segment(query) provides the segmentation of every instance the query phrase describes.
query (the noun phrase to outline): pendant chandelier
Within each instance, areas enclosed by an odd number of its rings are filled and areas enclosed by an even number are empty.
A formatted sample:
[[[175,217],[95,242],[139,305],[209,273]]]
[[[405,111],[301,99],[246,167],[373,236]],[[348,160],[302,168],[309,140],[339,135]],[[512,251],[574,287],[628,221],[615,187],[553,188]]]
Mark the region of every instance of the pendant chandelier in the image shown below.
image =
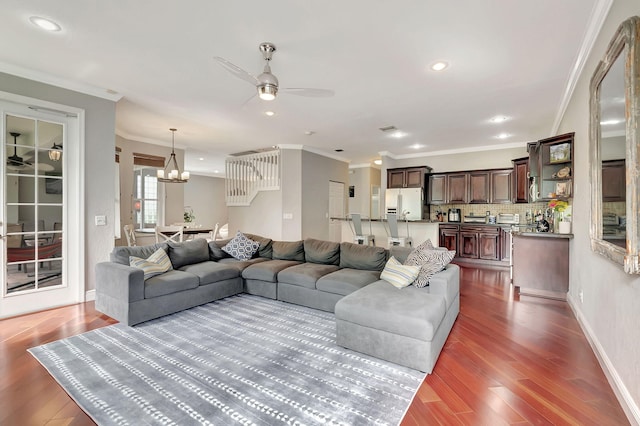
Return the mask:
[[[172,150],[169,158],[163,170],[157,170],[157,179],[159,182],[170,183],[184,183],[188,182],[190,175],[188,171],[181,172],[176,159],[174,148],[174,143],[175,131],[178,129],[172,128],[168,129],[172,132]]]

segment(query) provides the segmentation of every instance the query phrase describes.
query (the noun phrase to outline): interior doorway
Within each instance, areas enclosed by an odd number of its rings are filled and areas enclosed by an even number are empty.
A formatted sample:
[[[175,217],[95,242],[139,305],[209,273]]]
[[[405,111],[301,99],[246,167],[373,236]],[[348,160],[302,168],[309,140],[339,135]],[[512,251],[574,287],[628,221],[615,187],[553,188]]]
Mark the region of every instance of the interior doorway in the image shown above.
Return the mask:
[[[329,237],[331,241],[340,242],[342,241],[342,230],[343,220],[345,217],[345,184],[342,182],[329,181],[329,216],[330,220],[329,229]]]

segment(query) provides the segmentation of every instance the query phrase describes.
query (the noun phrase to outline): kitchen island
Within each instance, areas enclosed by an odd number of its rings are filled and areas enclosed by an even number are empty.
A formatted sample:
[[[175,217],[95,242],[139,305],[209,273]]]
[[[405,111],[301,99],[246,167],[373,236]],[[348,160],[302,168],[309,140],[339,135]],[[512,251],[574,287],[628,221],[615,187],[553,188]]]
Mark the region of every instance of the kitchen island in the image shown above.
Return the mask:
[[[569,241],[574,234],[519,232],[512,232],[513,244],[513,273],[512,284],[521,295],[529,295],[566,300],[569,284]]]

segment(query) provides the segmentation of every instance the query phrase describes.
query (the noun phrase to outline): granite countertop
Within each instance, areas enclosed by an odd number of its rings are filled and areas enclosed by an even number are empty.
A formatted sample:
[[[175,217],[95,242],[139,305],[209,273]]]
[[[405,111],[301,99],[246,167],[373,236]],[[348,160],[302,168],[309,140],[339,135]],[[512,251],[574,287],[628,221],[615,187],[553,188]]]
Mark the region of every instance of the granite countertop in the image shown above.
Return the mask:
[[[572,239],[574,234],[565,234],[546,232],[527,232],[513,231],[512,234],[515,237],[523,237],[546,238],[557,238]]]

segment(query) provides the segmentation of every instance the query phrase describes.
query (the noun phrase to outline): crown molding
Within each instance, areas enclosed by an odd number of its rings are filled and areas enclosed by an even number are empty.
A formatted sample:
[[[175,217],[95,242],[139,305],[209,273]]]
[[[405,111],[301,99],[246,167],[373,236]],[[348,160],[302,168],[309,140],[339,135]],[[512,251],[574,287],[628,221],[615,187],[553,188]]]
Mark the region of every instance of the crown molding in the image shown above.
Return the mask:
[[[578,81],[584,70],[584,68],[611,7],[614,0],[598,0],[594,6],[589,19],[589,23],[575,61],[568,78],[565,89],[561,98],[553,125],[550,134],[554,135],[558,133],[559,127],[575,89]]]
[[[120,100],[124,95],[116,93],[109,90],[73,81],[38,71],[25,68],[4,62],[0,62],[0,71],[9,74],[22,78],[28,79],[39,82],[82,93],[88,95],[105,99],[116,102]]]
[[[339,161],[350,163],[350,160],[335,154],[328,153],[319,149],[310,146],[295,144],[279,144],[277,148],[283,149],[287,149],[302,150],[329,158]]]
[[[357,164],[349,164],[349,169],[366,168],[374,167],[372,163],[359,163]]]
[[[525,147],[528,142],[515,142],[515,143],[495,145],[489,145],[485,146],[464,148],[445,150],[426,152],[407,154],[394,154],[388,151],[379,152],[379,155],[388,157],[395,160],[428,157],[444,155],[460,154],[478,152],[499,150],[517,148]]]

